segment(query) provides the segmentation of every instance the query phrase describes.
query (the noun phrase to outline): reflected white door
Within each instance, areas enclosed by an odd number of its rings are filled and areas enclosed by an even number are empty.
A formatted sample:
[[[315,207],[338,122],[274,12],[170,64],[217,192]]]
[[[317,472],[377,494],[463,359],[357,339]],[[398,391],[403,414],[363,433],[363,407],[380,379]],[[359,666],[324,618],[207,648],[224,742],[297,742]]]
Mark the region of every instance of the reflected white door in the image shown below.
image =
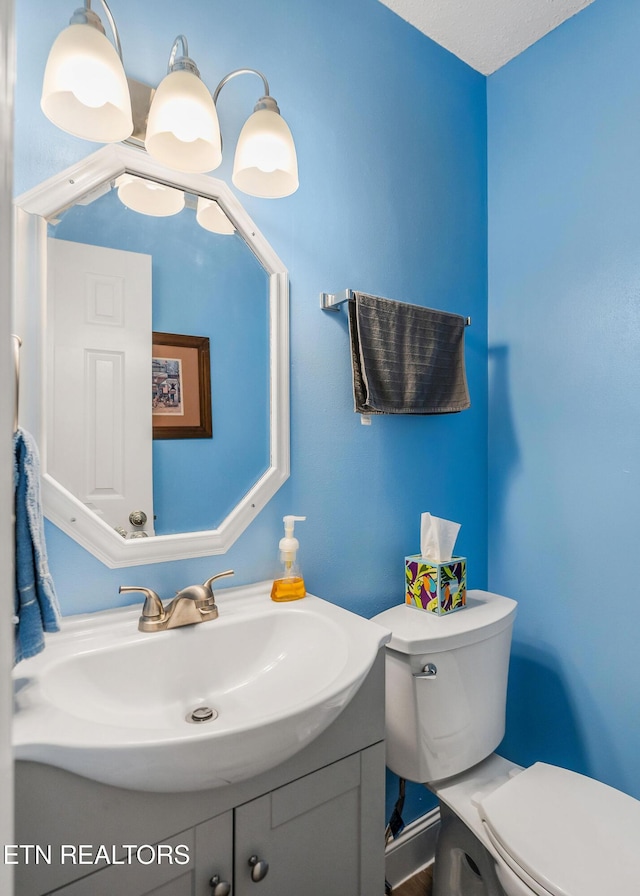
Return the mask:
[[[54,239],[48,239],[48,360],[46,448],[48,473],[111,526],[131,532],[130,512],[141,510],[147,515],[146,532],[153,535],[151,377],[152,317],[151,256]]]

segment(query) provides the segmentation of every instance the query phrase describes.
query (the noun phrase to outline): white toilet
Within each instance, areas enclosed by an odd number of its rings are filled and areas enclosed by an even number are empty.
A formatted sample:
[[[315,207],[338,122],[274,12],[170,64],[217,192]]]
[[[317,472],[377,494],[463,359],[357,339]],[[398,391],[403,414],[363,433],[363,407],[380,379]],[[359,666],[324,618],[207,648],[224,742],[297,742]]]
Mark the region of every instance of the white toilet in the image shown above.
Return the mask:
[[[640,802],[606,785],[576,773],[542,763],[524,769],[492,753],[504,736],[507,681],[511,635],[517,604],[512,599],[473,589],[467,593],[467,607],[443,618],[406,606],[395,606],[374,619],[393,632],[386,649],[386,723],[387,765],[401,778],[425,784],[440,800],[441,824],[434,869],[434,896],[640,896]]]

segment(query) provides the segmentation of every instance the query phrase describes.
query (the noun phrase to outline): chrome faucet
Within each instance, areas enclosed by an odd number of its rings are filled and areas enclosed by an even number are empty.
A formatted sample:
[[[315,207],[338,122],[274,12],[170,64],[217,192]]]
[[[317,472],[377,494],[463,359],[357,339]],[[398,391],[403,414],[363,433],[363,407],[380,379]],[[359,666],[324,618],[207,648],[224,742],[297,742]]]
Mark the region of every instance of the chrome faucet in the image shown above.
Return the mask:
[[[218,617],[218,611],[211,585],[214,580],[235,574],[232,569],[213,576],[201,585],[193,585],[180,590],[172,600],[165,607],[156,592],[151,589],[137,586],[120,586],[119,593],[138,592],[145,594],[145,600],[138,626],[140,631],[149,632],[162,631],[212,620]]]

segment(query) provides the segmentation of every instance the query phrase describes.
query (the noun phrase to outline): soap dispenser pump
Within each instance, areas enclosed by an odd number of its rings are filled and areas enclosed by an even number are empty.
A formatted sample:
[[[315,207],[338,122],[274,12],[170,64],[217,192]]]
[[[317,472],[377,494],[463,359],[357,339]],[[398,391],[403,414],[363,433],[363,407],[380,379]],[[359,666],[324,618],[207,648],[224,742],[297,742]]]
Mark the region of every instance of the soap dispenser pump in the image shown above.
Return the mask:
[[[284,537],[279,541],[280,560],[283,565],[281,575],[274,580],[271,592],[271,599],[277,602],[291,601],[305,597],[306,593],[305,584],[296,562],[296,556],[299,546],[299,542],[294,536],[294,526],[296,521],[304,521],[306,517],[287,515],[283,517],[284,527]]]

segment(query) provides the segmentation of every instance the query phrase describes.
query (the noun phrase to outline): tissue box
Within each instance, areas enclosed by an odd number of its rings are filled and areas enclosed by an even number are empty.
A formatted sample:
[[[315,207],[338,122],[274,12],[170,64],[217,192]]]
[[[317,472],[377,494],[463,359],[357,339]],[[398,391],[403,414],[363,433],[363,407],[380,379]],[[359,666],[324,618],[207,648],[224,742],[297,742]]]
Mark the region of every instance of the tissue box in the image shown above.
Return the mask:
[[[431,612],[437,615],[445,615],[466,606],[466,557],[456,557],[444,562],[436,562],[417,555],[405,557],[405,572],[406,582],[405,601],[406,605]]]

